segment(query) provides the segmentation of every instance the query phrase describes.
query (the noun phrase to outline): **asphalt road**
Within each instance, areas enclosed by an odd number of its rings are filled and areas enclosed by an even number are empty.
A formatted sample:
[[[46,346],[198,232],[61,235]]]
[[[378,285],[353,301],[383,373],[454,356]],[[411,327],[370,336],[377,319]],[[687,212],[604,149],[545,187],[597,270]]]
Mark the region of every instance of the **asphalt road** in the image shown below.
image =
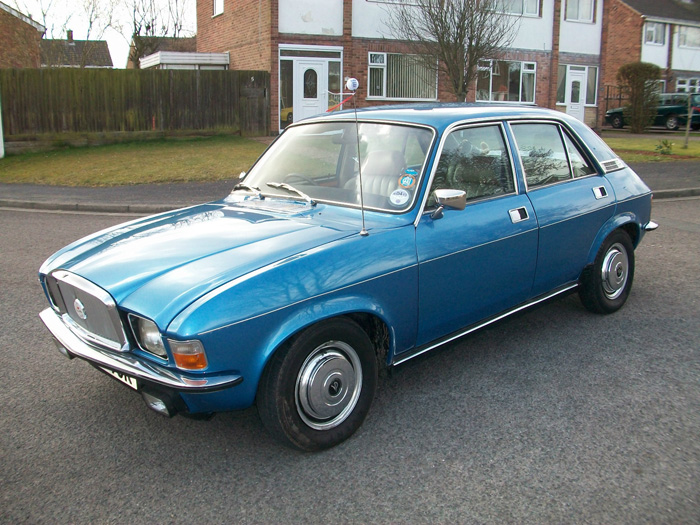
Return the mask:
[[[81,361],[68,361],[56,351],[36,314],[46,305],[35,276],[43,258],[75,238],[120,221],[125,217],[0,210],[0,357],[0,523],[323,523],[409,522],[452,523],[699,523],[700,517],[700,200],[656,201],[653,217],[662,225],[637,249],[637,273],[628,305],[611,317],[588,314],[574,295],[506,321],[402,367],[382,381],[368,420],[353,438],[330,451],[306,455],[277,444],[264,432],[254,410],[239,414],[222,414],[209,421],[164,418],[148,410],[137,394]]]

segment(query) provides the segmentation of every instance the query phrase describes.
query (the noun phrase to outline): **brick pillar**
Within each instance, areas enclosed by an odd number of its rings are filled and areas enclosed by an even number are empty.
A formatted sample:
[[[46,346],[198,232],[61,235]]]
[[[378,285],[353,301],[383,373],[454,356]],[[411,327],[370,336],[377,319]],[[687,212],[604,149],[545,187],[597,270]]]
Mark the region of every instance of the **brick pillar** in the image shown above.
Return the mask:
[[[553,33],[551,57],[550,61],[549,82],[549,91],[547,101],[547,106],[551,109],[556,109],[557,82],[558,78],[559,52],[561,21],[561,0],[554,0],[553,27]]]

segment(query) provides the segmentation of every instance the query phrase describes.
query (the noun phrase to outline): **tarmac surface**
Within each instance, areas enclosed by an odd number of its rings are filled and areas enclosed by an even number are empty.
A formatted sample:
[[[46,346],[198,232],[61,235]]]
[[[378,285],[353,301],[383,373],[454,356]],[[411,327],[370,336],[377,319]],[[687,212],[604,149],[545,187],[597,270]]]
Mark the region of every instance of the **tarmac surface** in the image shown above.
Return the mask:
[[[0,184],[0,207],[61,210],[68,211],[87,211],[111,213],[156,213],[173,209],[221,199],[228,195],[236,181],[233,179],[213,182],[149,184],[109,187],[75,187],[23,184]],[[700,162],[692,161],[669,162],[632,163],[630,165],[653,191],[656,199],[700,196]]]

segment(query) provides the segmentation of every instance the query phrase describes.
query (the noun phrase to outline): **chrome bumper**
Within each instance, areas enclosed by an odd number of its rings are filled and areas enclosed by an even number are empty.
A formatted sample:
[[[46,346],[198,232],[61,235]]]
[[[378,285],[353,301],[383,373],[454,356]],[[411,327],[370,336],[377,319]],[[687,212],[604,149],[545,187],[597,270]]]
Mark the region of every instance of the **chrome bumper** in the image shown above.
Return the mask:
[[[644,226],[644,230],[647,231],[652,231],[656,230],[659,226],[658,224],[652,221],[650,221]]]
[[[49,308],[41,312],[40,317],[59,345],[65,349],[70,357],[79,357],[99,366],[104,367],[134,377],[138,379],[184,392],[202,392],[226,388],[238,385],[243,381],[243,377],[239,375],[225,375],[205,377],[176,372],[148,361],[139,359],[133,355],[128,353],[119,354],[88,344],[72,332],[63,322],[57,313]]]

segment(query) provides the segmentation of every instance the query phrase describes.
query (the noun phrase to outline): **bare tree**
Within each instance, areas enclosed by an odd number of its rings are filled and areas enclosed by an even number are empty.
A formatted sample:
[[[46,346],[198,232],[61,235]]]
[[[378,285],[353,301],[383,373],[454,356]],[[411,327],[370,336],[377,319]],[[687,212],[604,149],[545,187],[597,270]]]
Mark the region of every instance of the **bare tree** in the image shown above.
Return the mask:
[[[419,56],[427,69],[445,75],[457,100],[465,100],[469,87],[477,79],[479,60],[497,58],[511,43],[518,29],[520,18],[518,6],[522,7],[523,0],[413,0],[386,6],[387,18],[386,23],[392,38],[405,42],[410,52]]]

